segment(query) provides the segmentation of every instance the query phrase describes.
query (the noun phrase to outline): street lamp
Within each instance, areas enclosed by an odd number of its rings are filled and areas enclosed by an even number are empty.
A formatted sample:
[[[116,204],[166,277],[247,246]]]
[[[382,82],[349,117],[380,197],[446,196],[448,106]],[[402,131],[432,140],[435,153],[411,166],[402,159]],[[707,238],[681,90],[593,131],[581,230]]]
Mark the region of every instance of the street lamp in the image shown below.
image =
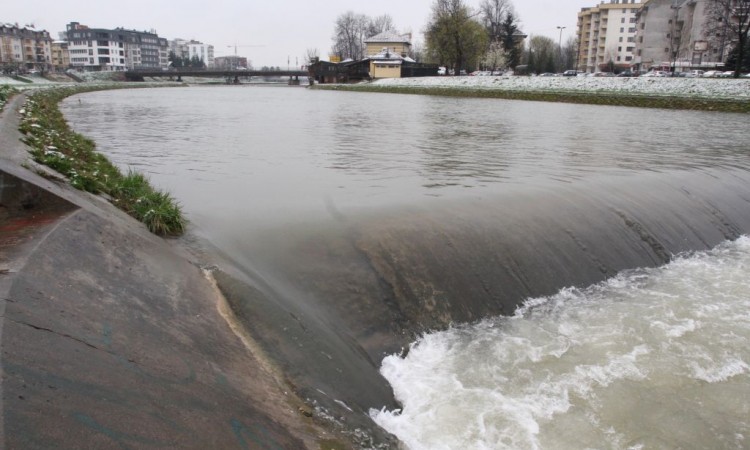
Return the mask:
[[[561,41],[562,31],[567,27],[561,26],[557,26],[556,28],[560,30],[559,37],[559,45],[558,43],[559,51],[559,59],[561,65],[562,63],[562,56]]]

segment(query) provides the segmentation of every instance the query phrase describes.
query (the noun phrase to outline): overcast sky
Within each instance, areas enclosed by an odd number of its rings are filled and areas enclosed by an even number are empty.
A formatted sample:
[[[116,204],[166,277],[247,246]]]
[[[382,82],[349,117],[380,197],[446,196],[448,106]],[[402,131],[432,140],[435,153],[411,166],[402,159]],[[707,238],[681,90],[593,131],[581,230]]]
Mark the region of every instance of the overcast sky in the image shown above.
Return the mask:
[[[255,67],[268,66],[286,67],[288,58],[291,65],[302,64],[307,49],[317,49],[322,58],[327,60],[335,19],[347,11],[375,16],[389,13],[399,31],[413,31],[415,41],[423,42],[422,32],[429,17],[433,0],[325,0],[321,1],[303,0],[210,0],[206,1],[186,0],[167,1],[139,0],[115,1],[65,0],[6,0],[0,12],[0,22],[24,24],[33,23],[37,29],[46,29],[56,39],[59,31],[64,31],[66,24],[73,21],[95,28],[112,28],[121,27],[140,30],[156,30],[160,37],[193,39],[215,46],[215,56],[233,55],[237,43],[237,54],[248,58]],[[558,41],[560,35],[557,26],[564,26],[562,42],[575,33],[577,13],[584,7],[597,5],[598,1],[576,0],[515,0],[514,5],[521,21],[521,29],[527,34],[546,35]],[[472,7],[477,7],[481,0],[465,0]]]

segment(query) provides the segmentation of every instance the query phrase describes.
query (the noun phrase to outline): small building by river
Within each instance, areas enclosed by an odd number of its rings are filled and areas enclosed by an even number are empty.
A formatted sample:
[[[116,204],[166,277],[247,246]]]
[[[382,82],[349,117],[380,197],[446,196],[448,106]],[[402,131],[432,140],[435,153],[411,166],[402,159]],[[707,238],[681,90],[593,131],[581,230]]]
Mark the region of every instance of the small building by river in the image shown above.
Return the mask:
[[[359,60],[345,60],[341,62],[318,61],[309,66],[310,77],[318,83],[349,83],[381,78],[398,78],[428,76],[438,76],[438,65],[418,63],[409,56],[411,49],[411,34],[402,35],[392,31],[388,31],[366,39],[366,56]]]
[[[354,83],[366,80],[385,78],[399,78],[433,76],[438,76],[438,65],[418,63],[409,57],[404,57],[399,54],[383,49],[382,53],[356,61],[348,60],[337,63],[326,61],[318,61],[309,65],[309,73],[316,83],[324,84],[331,83]]]

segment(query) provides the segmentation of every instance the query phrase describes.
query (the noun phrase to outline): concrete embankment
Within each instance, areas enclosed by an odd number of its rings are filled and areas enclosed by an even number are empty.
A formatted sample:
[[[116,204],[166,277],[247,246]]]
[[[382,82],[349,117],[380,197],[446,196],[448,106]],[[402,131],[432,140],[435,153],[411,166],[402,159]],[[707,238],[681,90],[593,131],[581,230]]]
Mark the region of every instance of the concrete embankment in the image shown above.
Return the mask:
[[[17,129],[17,112],[20,100],[16,98],[4,108],[0,121],[0,341],[2,373],[0,416],[0,447],[8,449],[152,448],[319,448],[320,442],[346,447],[318,425],[272,365],[249,347],[247,338],[229,326],[221,295],[202,270],[171,244],[147,232],[142,225],[101,199],[75,190],[21,167],[29,163]]]

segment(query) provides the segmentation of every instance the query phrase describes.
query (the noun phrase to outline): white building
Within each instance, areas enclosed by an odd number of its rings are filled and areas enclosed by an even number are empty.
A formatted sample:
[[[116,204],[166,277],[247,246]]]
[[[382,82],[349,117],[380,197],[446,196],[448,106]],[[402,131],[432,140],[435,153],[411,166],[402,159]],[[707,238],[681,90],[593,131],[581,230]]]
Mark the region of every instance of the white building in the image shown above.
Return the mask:
[[[610,0],[610,3],[602,3],[598,6],[583,8],[578,14],[578,37],[580,45],[578,56],[577,70],[587,72],[605,72],[628,69],[634,64],[636,51],[637,14],[641,6],[640,0]]]
[[[654,68],[678,72],[696,69],[705,69],[721,67],[733,45],[724,33],[708,32],[710,16],[708,0],[646,0],[638,16],[637,52],[635,62],[642,71]]]
[[[185,60],[190,60],[195,56],[206,64],[206,67],[211,68],[215,66],[214,46],[209,44],[204,44],[198,41],[192,40],[188,41],[183,39],[178,38],[173,40],[169,41],[169,51],[173,52],[176,56]]]
[[[95,29],[72,21],[66,28],[65,38],[68,42],[71,66],[93,71],[118,71],[142,68],[155,69],[168,67],[165,55],[167,51],[167,41],[158,37],[155,32],[142,32],[120,28],[112,30],[106,29]]]
[[[205,63],[207,67],[214,67],[214,46],[205,44],[199,42],[191,41],[188,45],[188,54],[190,59],[196,57]]]

